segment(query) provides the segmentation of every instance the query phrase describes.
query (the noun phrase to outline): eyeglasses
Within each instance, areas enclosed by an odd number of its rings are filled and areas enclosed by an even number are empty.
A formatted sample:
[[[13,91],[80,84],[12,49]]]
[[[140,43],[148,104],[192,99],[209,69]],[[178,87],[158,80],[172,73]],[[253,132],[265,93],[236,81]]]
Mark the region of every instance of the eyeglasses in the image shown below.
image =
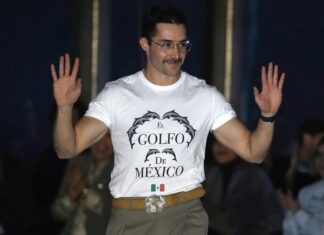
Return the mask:
[[[181,42],[176,42],[168,40],[165,40],[159,43],[152,40],[152,42],[160,47],[163,52],[168,53],[171,51],[177,46],[177,49],[182,53],[186,53],[190,52],[192,45],[190,41],[189,40],[179,41]]]

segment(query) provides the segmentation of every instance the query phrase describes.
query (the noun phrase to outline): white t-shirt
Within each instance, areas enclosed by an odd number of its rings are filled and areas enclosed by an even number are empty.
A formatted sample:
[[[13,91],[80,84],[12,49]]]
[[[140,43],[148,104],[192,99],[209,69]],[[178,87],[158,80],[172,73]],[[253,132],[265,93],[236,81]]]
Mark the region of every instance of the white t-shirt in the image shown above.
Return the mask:
[[[90,104],[85,116],[96,118],[106,124],[111,133],[115,156],[115,163],[111,178],[110,187],[113,197],[144,197],[152,195],[165,195],[183,191],[188,191],[199,186],[204,179],[204,157],[206,141],[208,132],[215,129],[236,116],[231,106],[215,88],[206,84],[204,80],[199,79],[181,71],[181,77],[177,82],[169,86],[159,86],[152,83],[145,78],[142,70],[132,75],[107,83],[105,87]]]

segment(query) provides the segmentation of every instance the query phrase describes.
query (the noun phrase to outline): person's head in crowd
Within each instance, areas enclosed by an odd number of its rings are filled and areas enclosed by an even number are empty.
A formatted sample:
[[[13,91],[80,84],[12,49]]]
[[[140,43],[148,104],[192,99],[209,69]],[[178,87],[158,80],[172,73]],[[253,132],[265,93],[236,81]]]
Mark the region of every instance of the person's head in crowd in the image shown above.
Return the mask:
[[[314,151],[320,140],[324,135],[324,120],[317,118],[309,118],[304,120],[301,124],[299,132],[299,145],[303,148],[309,149],[310,151]]]
[[[113,148],[110,134],[108,131],[108,133],[104,135],[101,139],[90,147],[91,152],[93,157],[94,163],[98,163],[109,159],[113,154]]]
[[[314,156],[314,160],[316,169],[319,174],[323,179],[324,177],[324,136],[319,142],[319,143],[315,151]]]
[[[316,170],[314,159],[314,154],[319,142],[324,136],[324,120],[317,118],[307,118],[301,123],[299,133],[299,148],[297,153],[292,157],[289,172],[288,170],[287,177],[288,187],[292,190],[294,197],[297,198],[298,193],[300,189],[318,180],[318,173]]]
[[[233,151],[219,142],[219,141],[214,138],[212,144],[212,155],[214,160],[219,164],[227,164],[233,161],[237,158],[237,154]]]

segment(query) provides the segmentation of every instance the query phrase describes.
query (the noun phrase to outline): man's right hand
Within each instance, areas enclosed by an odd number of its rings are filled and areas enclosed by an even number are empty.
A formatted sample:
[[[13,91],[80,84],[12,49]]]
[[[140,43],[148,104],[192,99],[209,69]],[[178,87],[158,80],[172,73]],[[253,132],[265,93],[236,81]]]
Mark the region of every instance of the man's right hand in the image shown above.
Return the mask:
[[[74,125],[72,122],[72,114],[73,106],[81,94],[81,83],[80,79],[77,79],[77,75],[79,67],[79,59],[76,58],[73,65],[72,72],[70,66],[70,56],[66,54],[60,57],[59,64],[58,77],[55,70],[55,66],[51,64],[51,69],[53,80],[53,91],[57,106],[57,115],[54,127],[54,146],[59,158],[66,159],[74,157],[103,137],[108,130],[107,126],[102,122],[97,119],[89,117],[83,117]]]
[[[58,107],[72,107],[79,97],[81,93],[81,79],[77,79],[77,75],[79,67],[79,60],[80,59],[76,58],[73,65],[72,73],[70,67],[70,58],[69,54],[65,54],[64,56],[60,56],[59,63],[59,78],[57,75],[54,64],[51,64],[51,72],[53,80],[53,91],[56,102]]]

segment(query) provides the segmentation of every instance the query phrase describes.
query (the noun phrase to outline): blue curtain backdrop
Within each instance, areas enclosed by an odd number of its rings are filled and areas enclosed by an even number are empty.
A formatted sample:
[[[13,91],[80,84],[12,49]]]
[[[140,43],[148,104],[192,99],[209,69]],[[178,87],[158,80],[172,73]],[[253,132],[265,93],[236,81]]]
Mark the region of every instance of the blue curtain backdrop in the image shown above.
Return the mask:
[[[0,26],[0,74],[1,78],[0,121],[1,125],[0,138],[0,173],[1,195],[5,194],[13,198],[11,211],[4,212],[0,204],[0,223],[3,216],[15,225],[18,220],[20,226],[14,226],[20,235],[28,225],[28,214],[34,209],[30,203],[32,199],[30,186],[36,157],[44,147],[50,145],[52,140],[52,123],[49,118],[49,112],[53,106],[52,85],[49,66],[53,62],[57,63],[58,56],[65,52],[69,52],[74,56],[79,54],[78,36],[80,5],[76,0],[15,0],[13,1],[3,1],[0,10],[1,15]],[[234,72],[241,75],[240,86],[236,92],[243,97],[242,102],[248,126],[254,127],[259,116],[259,112],[254,102],[252,85],[260,86],[260,67],[270,61],[276,62],[287,75],[282,106],[279,115],[273,148],[275,152],[283,151],[290,143],[291,139],[295,137],[300,123],[304,118],[312,116],[324,117],[324,57],[324,8],[322,0],[303,1],[299,0],[274,0],[268,1],[246,0],[236,0],[236,5],[242,13],[241,23],[242,27],[241,53],[239,58],[240,70]],[[188,34],[193,43],[193,49],[184,66],[185,71],[209,81],[210,40],[205,35],[211,35],[208,28],[213,12],[208,8],[212,0],[208,1],[185,0],[173,1],[141,0],[137,1],[116,0],[103,3],[109,13],[107,17],[109,31],[105,31],[108,45],[104,45],[110,50],[104,56],[107,60],[106,80],[101,81],[102,85],[105,81],[113,80],[142,69],[145,62],[143,53],[137,44],[141,31],[141,16],[144,10],[157,3],[168,3],[173,4],[183,10],[188,19]]]

